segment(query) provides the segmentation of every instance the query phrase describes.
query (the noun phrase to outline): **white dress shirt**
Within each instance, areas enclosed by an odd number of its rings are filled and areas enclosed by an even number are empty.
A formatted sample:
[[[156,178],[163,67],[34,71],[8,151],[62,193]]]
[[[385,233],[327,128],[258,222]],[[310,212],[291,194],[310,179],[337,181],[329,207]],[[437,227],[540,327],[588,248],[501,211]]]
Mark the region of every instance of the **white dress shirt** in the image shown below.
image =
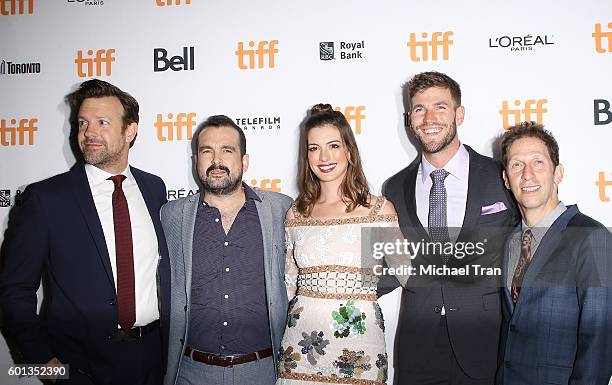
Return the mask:
[[[159,315],[156,276],[159,255],[157,238],[152,220],[143,197],[128,165],[127,169],[122,174],[126,176],[122,186],[128,205],[132,232],[135,284],[136,317],[135,326],[143,326],[159,319]],[[115,242],[112,201],[112,194],[114,190],[114,182],[106,179],[114,175],[87,163],[85,169],[95,205],[104,234],[116,288],[117,280]]]
[[[459,149],[443,168],[443,169],[450,173],[443,182],[447,193],[447,221],[451,241],[455,241],[462,226],[465,214],[468,190],[469,168],[469,154],[466,148],[461,144]],[[433,182],[429,174],[436,169],[423,155],[417,175],[415,190],[416,205],[418,218],[424,228],[428,228],[429,204],[429,197]]]

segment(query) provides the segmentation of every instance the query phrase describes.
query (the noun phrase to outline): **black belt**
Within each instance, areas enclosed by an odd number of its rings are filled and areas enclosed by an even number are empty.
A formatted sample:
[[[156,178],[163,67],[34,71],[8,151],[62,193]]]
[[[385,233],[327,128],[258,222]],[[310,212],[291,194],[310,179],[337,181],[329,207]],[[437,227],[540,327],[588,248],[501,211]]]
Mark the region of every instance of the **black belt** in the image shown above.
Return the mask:
[[[151,332],[159,329],[160,323],[159,319],[144,326],[138,326],[133,328],[126,332],[122,328],[118,329],[113,339],[115,341],[131,341],[140,339]]]
[[[247,354],[243,354],[226,356],[218,355],[199,351],[187,346],[184,354],[196,361],[207,364],[225,367],[229,367],[269,357],[272,355],[272,348],[265,349],[260,351]]]

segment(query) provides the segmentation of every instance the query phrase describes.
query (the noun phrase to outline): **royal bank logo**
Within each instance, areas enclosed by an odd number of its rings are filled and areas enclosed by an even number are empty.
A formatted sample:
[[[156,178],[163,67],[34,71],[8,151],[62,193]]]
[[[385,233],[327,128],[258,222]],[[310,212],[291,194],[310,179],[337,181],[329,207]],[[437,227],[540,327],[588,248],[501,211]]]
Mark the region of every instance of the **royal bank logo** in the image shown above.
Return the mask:
[[[86,6],[103,6],[104,4],[104,0],[67,0],[67,3],[72,4]]]
[[[0,63],[0,75],[7,75],[30,74],[37,74],[41,72],[41,64],[38,62],[27,62],[23,63],[3,60]]]
[[[360,41],[342,41],[338,42],[338,54],[336,57],[335,46],[335,42],[319,42],[319,52],[320,60],[326,61],[339,59],[342,60],[356,60],[363,59],[365,54],[365,40]]]
[[[76,66],[77,77],[112,76],[112,63],[116,61],[115,54],[115,49],[99,49],[95,51],[91,48],[85,52],[84,50],[77,50],[77,56],[74,61]]]
[[[168,51],[163,48],[154,48],[153,53],[153,68],[154,72],[162,72],[170,69],[173,71],[193,71],[195,67],[195,51],[194,47],[182,47],[182,55],[178,55],[168,58]]]
[[[595,23],[595,30],[592,34],[595,44],[595,51],[598,53],[612,53],[612,21],[606,24],[608,29],[607,31],[602,30],[602,23]]]
[[[410,38],[407,44],[409,51],[411,61],[417,62],[424,61],[429,61],[448,60],[449,56],[450,46],[454,44],[454,40],[450,40],[454,33],[451,31],[446,31],[444,32],[439,31],[431,33],[431,38],[428,33],[424,32],[420,34],[420,39],[418,38],[416,33],[410,33]]]
[[[549,111],[546,107],[548,100],[546,99],[530,99],[523,102],[519,100],[514,100],[513,103],[514,108],[509,108],[509,101],[506,100],[502,101],[502,106],[498,113],[502,116],[502,124],[505,129],[524,121],[535,121],[540,124],[543,124],[543,117]]]
[[[21,15],[30,15],[34,13],[34,0],[0,0],[0,15],[4,16]]]
[[[511,52],[529,52],[533,51],[539,47],[543,47],[555,44],[553,35],[535,35],[527,34],[529,35],[517,36],[504,36],[489,38],[489,48],[500,48],[508,50]]]
[[[277,131],[281,129],[281,116],[253,116],[251,117],[238,117],[234,118],[235,123],[240,127],[246,132],[266,132]]]
[[[20,190],[16,190],[15,193],[14,200],[12,200],[11,195],[11,190],[9,189],[2,189],[4,190],[0,190],[0,208],[4,207],[5,208],[11,207],[11,205],[13,205],[17,206],[21,203],[22,195],[22,191]]]
[[[178,113],[169,113],[164,116],[164,114],[157,114],[154,126],[155,127],[158,141],[172,141],[191,140],[193,135],[194,129],[196,125],[196,113],[191,112],[189,113],[180,112]]]
[[[275,68],[275,58],[279,51],[278,48],[279,40],[271,40],[269,41],[263,40],[258,42],[252,41],[247,42],[247,49],[243,41],[238,42],[235,54],[238,60],[237,65],[242,70],[248,70],[268,68]]]
[[[250,185],[255,188],[262,190],[274,192],[281,192],[281,179],[269,179],[265,178],[260,180],[256,179],[250,179]]]
[[[14,118],[10,119],[0,119],[0,146],[23,146],[27,145],[31,146],[34,145],[35,137],[35,132],[39,130],[37,126],[38,118],[25,118],[19,119]]]

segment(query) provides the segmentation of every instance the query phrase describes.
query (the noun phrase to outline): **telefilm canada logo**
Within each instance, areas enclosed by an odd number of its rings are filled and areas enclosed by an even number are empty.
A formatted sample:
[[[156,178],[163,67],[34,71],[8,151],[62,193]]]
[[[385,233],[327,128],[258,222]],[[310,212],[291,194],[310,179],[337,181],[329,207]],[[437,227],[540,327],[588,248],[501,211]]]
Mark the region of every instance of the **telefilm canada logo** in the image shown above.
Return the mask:
[[[72,5],[73,4],[77,5],[76,4],[84,6],[102,6],[105,4],[104,0],[93,0],[95,1],[89,0],[67,0],[67,3]]]
[[[234,118],[235,123],[240,127],[246,132],[265,132],[276,131],[281,129],[281,116],[268,115],[270,116],[259,116],[237,117]]]
[[[526,34],[528,35],[509,36],[507,35],[489,38],[489,48],[500,48],[507,49],[511,52],[525,52],[534,51],[535,49],[547,46],[554,45],[554,35],[538,35]]]
[[[365,40],[359,41],[347,41],[333,42],[319,42],[319,52],[320,60],[325,61],[329,61],[338,59],[343,60],[363,60],[365,53]],[[336,47],[338,47],[338,51],[336,52]]]
[[[41,63],[37,62],[17,62],[2,60],[0,63],[0,75],[7,75],[30,74],[37,74],[41,72]]]

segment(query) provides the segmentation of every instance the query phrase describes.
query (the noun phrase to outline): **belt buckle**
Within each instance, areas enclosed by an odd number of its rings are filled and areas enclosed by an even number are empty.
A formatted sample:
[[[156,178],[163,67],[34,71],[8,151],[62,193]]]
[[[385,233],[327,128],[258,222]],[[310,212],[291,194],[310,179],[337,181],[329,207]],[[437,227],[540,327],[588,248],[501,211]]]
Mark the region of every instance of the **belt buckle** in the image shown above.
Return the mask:
[[[228,368],[232,368],[234,366],[233,363],[234,358],[238,357],[238,355],[232,354],[233,355],[225,356],[224,357],[225,360],[229,360]]]
[[[138,338],[141,339],[142,337],[143,327],[141,326],[139,327],[138,328]]]

